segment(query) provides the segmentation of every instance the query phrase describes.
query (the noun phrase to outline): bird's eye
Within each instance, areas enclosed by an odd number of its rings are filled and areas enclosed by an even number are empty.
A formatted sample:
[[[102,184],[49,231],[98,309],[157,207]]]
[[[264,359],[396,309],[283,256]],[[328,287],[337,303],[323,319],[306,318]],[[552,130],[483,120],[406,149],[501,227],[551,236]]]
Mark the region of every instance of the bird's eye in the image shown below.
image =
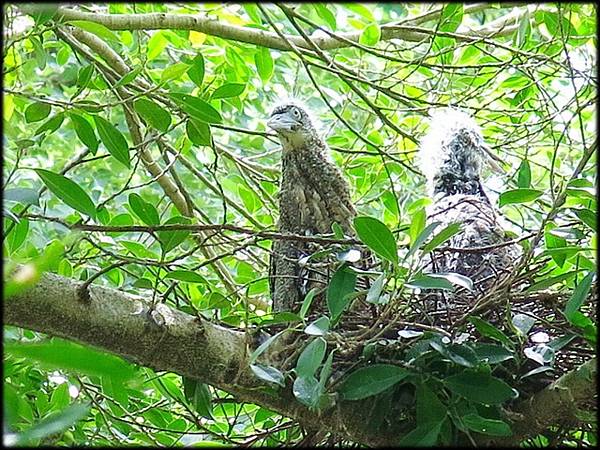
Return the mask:
[[[301,116],[300,111],[298,109],[294,108],[292,111],[293,116],[296,118],[300,118]]]

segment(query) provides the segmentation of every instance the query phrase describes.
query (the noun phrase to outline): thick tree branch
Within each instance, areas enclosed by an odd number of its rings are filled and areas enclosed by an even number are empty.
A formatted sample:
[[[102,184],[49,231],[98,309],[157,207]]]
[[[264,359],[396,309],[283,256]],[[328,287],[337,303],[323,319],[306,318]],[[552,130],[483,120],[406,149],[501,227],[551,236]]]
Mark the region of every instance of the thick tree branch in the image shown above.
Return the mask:
[[[355,402],[343,402],[321,416],[295,401],[290,385],[276,393],[253,375],[249,368],[249,337],[241,332],[219,326],[160,304],[154,314],[158,313],[165,322],[160,328],[149,317],[149,302],[139,297],[113,289],[93,285],[89,287],[89,300],[80,299],[79,288],[82,282],[46,273],[33,288],[3,301],[4,323],[21,327],[93,345],[157,370],[170,371],[202,381],[232,394],[240,401],[255,403],[297,420],[307,427],[331,431],[342,437],[368,445],[389,445],[398,440],[398,429],[383,433],[370,431],[366,425],[365,408]]]
[[[192,30],[225,39],[242,42],[284,51],[291,51],[293,47],[275,33],[222,23],[213,19],[190,14],[151,13],[145,14],[109,14],[91,13],[63,7],[59,7],[55,19],[61,21],[83,20],[101,24],[112,30],[137,30],[170,29]],[[420,42],[431,38],[432,34],[429,30],[415,29],[415,25],[440,18],[442,9],[440,8],[414,19],[381,25],[381,40],[385,41],[393,39],[398,39],[411,42]],[[327,37],[315,38],[314,42],[323,50],[330,50],[347,47],[359,41],[361,31],[337,33],[341,39],[334,37]],[[506,33],[506,24],[502,21],[497,29],[488,27],[467,31],[464,35],[465,40],[479,37],[501,35]],[[289,35],[285,38],[298,47],[305,49],[311,48],[300,36]],[[489,6],[485,4],[475,4],[465,8],[465,13],[477,11]],[[34,5],[20,5],[21,10],[26,13],[33,13],[38,7]],[[516,3],[509,3],[501,7],[512,7]]]
[[[557,425],[557,421],[564,425],[572,425],[578,422],[575,416],[576,409],[583,404],[594,405],[597,401],[594,397],[597,393],[597,361],[595,357],[575,369],[565,374],[544,389],[517,405],[513,411],[518,418],[513,425],[513,436],[497,440],[492,444],[518,445],[520,441],[528,437],[532,437],[542,432],[551,425]]]

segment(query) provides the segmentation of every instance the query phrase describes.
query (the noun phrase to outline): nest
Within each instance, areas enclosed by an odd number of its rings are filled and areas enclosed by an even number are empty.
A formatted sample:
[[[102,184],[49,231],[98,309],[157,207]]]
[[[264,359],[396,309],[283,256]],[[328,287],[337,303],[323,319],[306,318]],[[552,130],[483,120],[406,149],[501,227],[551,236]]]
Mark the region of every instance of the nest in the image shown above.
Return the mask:
[[[333,368],[334,380],[363,365],[386,362],[390,364],[407,365],[406,355],[424,333],[443,335],[446,342],[465,343],[498,343],[489,337],[481,334],[469,318],[476,317],[487,322],[517,343],[515,350],[520,359],[509,365],[511,373],[507,375],[507,382],[525,394],[537,392],[557,378],[582,364],[593,356],[595,350],[579,335],[580,331],[567,322],[562,313],[570,294],[558,292],[543,292],[525,293],[527,285],[523,283],[513,282],[514,290],[503,288],[503,283],[497,283],[486,293],[462,289],[449,293],[434,290],[408,294],[391,300],[385,305],[368,304],[363,297],[356,298],[343,314],[338,324],[324,337],[328,342],[328,348],[336,348]],[[280,369],[291,370],[305,345],[312,337],[302,333],[296,333],[281,353],[282,359]],[[538,361],[527,356],[553,341],[572,334],[573,338],[553,353],[546,362]],[[317,296],[306,319],[310,323],[328,313],[324,292]],[[533,324],[525,334],[515,337],[516,332],[512,322],[517,315],[531,318]],[[585,315],[595,317],[595,304],[589,301]],[[280,331],[281,327],[271,327],[271,332]],[[535,371],[543,366],[553,369]]]

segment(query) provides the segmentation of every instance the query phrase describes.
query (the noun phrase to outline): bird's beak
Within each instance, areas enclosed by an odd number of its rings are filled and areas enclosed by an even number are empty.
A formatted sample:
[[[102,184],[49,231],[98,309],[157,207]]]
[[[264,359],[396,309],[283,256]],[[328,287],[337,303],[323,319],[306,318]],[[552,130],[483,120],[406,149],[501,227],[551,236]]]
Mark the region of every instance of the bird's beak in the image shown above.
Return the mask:
[[[492,152],[491,148],[488,147],[486,143],[481,147],[484,151],[484,154],[487,158],[487,162],[492,169],[496,172],[500,174],[506,174],[506,172],[499,163],[503,162],[499,157]]]
[[[284,131],[289,132],[293,131],[293,126],[297,125],[297,121],[296,121],[287,114],[278,114],[271,117],[267,122],[267,126],[277,132]]]

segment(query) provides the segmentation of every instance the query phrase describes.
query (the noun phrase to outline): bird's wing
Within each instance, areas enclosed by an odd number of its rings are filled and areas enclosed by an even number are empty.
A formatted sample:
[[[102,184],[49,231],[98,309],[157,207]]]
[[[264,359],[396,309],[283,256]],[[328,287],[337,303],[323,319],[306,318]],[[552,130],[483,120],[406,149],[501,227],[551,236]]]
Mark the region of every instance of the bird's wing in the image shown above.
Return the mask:
[[[348,183],[337,166],[331,161],[324,157],[322,151],[307,151],[296,160],[299,167],[299,173],[308,189],[312,192],[311,198],[320,204],[318,209],[323,216],[331,222],[339,222],[346,233],[352,233],[350,224],[356,213],[350,197],[350,189]],[[320,232],[330,232],[330,222],[326,228]]]

